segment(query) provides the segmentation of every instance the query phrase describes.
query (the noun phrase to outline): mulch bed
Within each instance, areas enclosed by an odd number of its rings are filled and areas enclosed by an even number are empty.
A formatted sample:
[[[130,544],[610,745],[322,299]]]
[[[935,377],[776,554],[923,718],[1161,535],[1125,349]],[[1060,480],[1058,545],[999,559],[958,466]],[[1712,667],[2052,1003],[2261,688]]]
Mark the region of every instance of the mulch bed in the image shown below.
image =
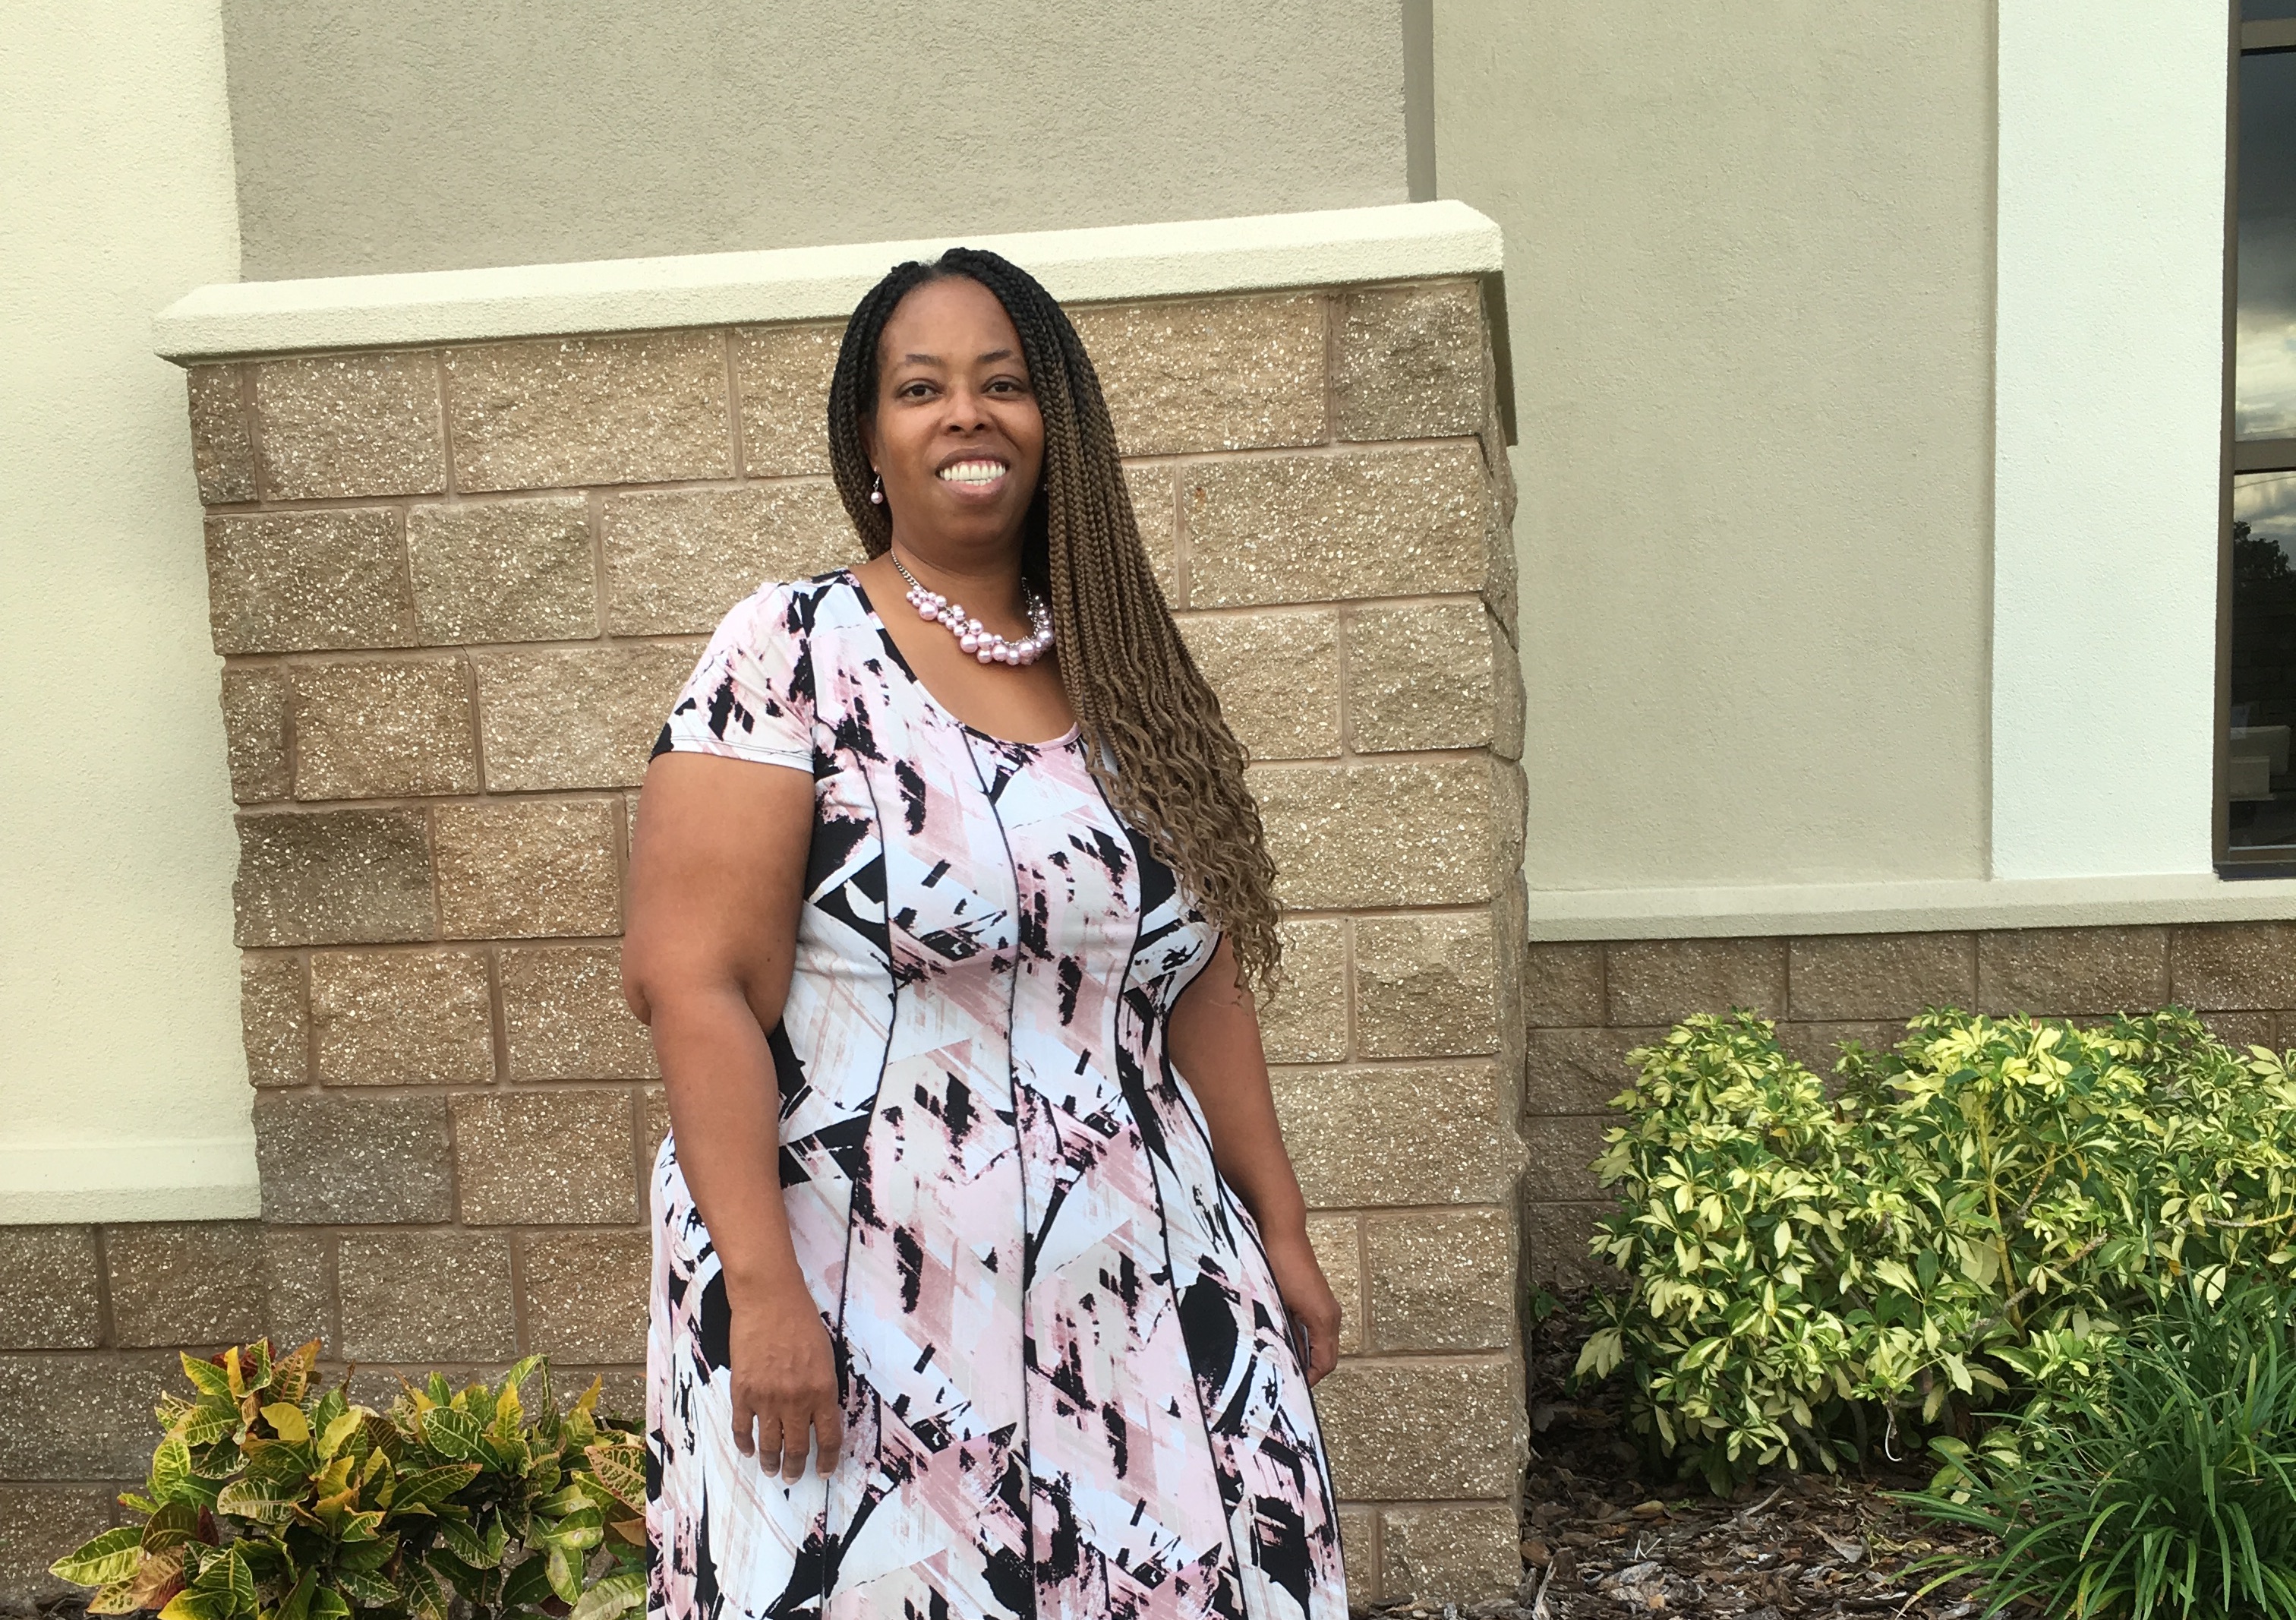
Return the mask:
[[[1981,1550],[1988,1542],[1914,1517],[1883,1493],[1925,1487],[1931,1470],[1916,1462],[1828,1477],[1775,1469],[1726,1501],[1647,1465],[1627,1425],[1623,1379],[1573,1394],[1567,1382],[1585,1335],[1570,1300],[1541,1325],[1530,1348],[1531,1455],[1522,1517],[1523,1583],[1515,1596],[1448,1611],[1447,1620],[1576,1620],[1647,1615],[1742,1616],[1743,1620],[1843,1620],[1903,1616],[1907,1620],[1973,1620],[1984,1606],[1973,1583],[1958,1580],[1920,1596],[1931,1575],[1907,1575],[1908,1565],[1948,1547]],[[1400,1597],[1356,1608],[1358,1616],[1447,1616],[1446,1608]]]

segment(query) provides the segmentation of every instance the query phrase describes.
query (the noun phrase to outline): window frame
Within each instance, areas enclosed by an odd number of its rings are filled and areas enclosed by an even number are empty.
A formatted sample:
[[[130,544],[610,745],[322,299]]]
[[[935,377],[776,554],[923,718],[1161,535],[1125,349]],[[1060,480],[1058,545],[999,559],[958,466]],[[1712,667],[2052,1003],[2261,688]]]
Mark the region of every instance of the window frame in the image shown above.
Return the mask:
[[[2227,6],[2230,25],[2228,43],[2224,328],[2223,470],[2221,479],[2213,828],[2214,865],[2220,879],[2296,877],[2296,844],[2235,848],[2230,842],[2230,680],[2232,665],[2234,486],[2235,475],[2260,472],[2296,472],[2296,438],[2242,440],[2236,435],[2239,200],[2240,95],[2243,60],[2245,56],[2296,52],[2296,19],[2243,21],[2241,0]]]

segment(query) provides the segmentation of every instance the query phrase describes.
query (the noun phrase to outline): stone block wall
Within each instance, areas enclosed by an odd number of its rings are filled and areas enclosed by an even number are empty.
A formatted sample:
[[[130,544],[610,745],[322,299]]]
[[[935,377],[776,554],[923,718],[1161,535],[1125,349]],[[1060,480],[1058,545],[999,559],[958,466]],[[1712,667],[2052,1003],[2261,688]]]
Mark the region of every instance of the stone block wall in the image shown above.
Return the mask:
[[[821,420],[839,329],[811,324],[265,358],[193,368],[189,395],[241,855],[234,900],[263,1213],[260,1222],[0,1229],[0,1592],[36,1590],[40,1565],[106,1517],[112,1482],[141,1476],[152,1442],[148,1406],[178,1346],[315,1336],[377,1397],[416,1369],[488,1369],[530,1350],[607,1381],[610,1406],[638,1410],[646,1249],[641,1189],[666,1117],[649,1041],[619,1002],[617,951],[636,787],[664,710],[722,612],[765,578],[807,575],[858,556],[827,473]],[[1465,280],[1078,308],[1112,405],[1144,538],[1245,747],[1280,869],[1292,984],[1267,1020],[1278,1103],[1349,1323],[1341,1368],[1319,1393],[1341,1485],[1354,1592],[1483,1597],[1516,1583],[1514,1500],[1525,1443],[1516,1312],[1522,794],[1508,488],[1478,286]]]
[[[1746,1007],[1778,1021],[1781,1042],[1821,1077],[1829,1076],[1843,1040],[1885,1049],[1904,1037],[1903,1023],[1931,1006],[2091,1020],[2177,1003],[2198,1011],[2220,1037],[2237,1046],[2296,1047],[2296,923],[2259,923],[1538,943],[1528,948],[1523,997],[1528,1027],[1523,1127],[1530,1158],[1524,1186],[1524,1226],[1530,1280],[1549,1287],[1582,1287],[1604,1280],[1587,1254],[1592,1220],[1607,1200],[1587,1168],[1611,1119],[1605,1106],[1631,1081],[1624,1055],[1690,1014]]]

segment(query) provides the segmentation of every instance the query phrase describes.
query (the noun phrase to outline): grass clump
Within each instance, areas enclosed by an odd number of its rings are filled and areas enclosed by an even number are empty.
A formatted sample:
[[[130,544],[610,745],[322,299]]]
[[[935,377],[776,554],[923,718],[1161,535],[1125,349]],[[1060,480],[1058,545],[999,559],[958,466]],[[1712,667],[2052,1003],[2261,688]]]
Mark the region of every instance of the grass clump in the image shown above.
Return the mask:
[[[2159,1311],[2135,1320],[2106,1356],[2103,1377],[2086,1388],[2062,1388],[2016,1421],[2018,1446],[1976,1451],[1946,1438],[1932,1443],[1948,1461],[1929,1492],[1900,1498],[1919,1513],[1997,1536],[1997,1554],[1932,1565],[1939,1582],[1972,1574],[1986,1582],[1989,1615],[2019,1604],[2082,1620],[2229,1620],[2229,1616],[2296,1617],[2296,1353],[2289,1320],[2296,1297],[2279,1286],[2256,1284],[2221,1290],[2203,1285],[2175,1288]]]

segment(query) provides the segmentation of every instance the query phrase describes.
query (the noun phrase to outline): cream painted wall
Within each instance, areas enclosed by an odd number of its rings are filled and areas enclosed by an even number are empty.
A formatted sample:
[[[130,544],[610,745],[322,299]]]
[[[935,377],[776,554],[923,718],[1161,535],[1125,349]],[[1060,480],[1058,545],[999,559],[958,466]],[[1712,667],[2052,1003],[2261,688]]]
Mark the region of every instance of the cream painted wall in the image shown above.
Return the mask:
[[[220,21],[213,0],[117,0],[104,6],[49,7],[18,0],[0,21],[0,193],[9,200],[0,241],[0,292],[13,352],[0,410],[0,1221],[251,1215],[258,1201],[230,927],[234,844],[182,374],[150,351],[151,315],[192,285],[235,276],[238,261]]]
[[[1842,8],[1822,0],[1722,0],[1695,7],[1618,6],[1577,0],[1436,0],[1437,186],[1503,224],[1518,407],[1521,634],[1529,702],[1529,881],[1535,891],[1984,877],[1987,866],[1994,54],[1990,4]]]
[[[2081,0],[2002,0],[1996,629],[1993,650],[1994,871],[2005,878],[2211,873],[2222,440],[2228,19],[2222,0],[2125,0],[2106,29]]]
[[[630,5],[617,0],[225,0],[247,279],[550,262],[1193,218],[1402,202],[1409,199],[1404,13],[1427,0],[1172,0],[1108,6],[1037,0],[964,8],[915,0],[840,0],[840,4]]]

